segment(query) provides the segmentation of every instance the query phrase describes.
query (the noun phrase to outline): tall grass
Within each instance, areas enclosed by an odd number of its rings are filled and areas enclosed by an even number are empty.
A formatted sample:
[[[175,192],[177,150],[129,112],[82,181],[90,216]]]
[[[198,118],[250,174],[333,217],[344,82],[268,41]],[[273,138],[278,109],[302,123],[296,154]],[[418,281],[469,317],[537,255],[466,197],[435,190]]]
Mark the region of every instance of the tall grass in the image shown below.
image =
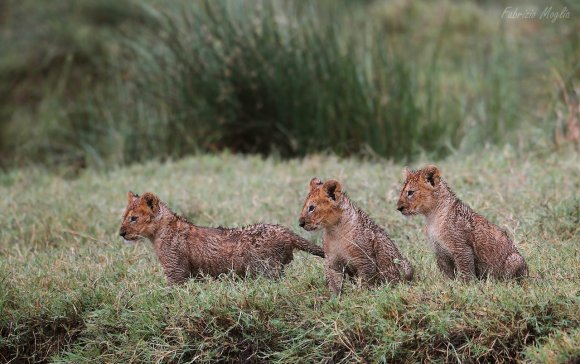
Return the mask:
[[[316,151],[331,151],[340,155],[364,153],[408,161],[423,152],[438,158],[457,148],[472,150],[486,144],[510,141],[510,133],[534,119],[537,98],[526,98],[530,75],[538,70],[528,63],[536,48],[521,46],[521,36],[508,35],[494,6],[458,5],[446,3],[321,2],[251,1],[136,3],[125,1],[96,4],[86,1],[62,9],[62,18],[73,20],[64,28],[54,16],[28,7],[34,16],[52,25],[49,38],[62,39],[75,35],[72,45],[59,48],[62,57],[53,58],[34,93],[37,101],[27,102],[13,89],[31,88],[32,81],[23,75],[16,83],[0,106],[5,116],[3,129],[5,162],[18,158],[60,162],[80,159],[92,165],[106,166],[162,157],[228,149],[237,152],[297,156]],[[23,62],[21,73],[36,66],[38,62]],[[43,37],[31,35],[27,49],[34,49],[34,41]],[[35,51],[47,58],[53,48]],[[82,76],[90,74],[90,83]]]
[[[360,35],[350,30],[361,25],[337,12],[324,16],[318,5],[313,4],[299,10],[287,5],[265,3],[258,6],[248,2],[208,3],[196,7],[189,6],[173,13],[159,14],[161,30],[153,42],[160,45],[160,53],[154,53],[154,62],[138,62],[139,75],[147,76],[141,89],[150,91],[153,96],[164,100],[175,115],[170,125],[177,126],[175,132],[189,135],[205,150],[229,148],[235,151],[264,153],[277,152],[284,156],[299,155],[316,150],[332,150],[340,154],[360,152],[366,145],[378,154],[399,157],[412,155],[425,138],[420,134],[426,125],[420,118],[421,111],[416,101],[417,83],[411,66],[387,49],[388,42],[370,36],[373,32],[363,28]],[[187,152],[192,146],[178,144]],[[161,87],[150,87],[161,82]],[[146,47],[152,39],[146,39]]]
[[[96,2],[88,0],[71,0],[38,2],[25,0],[2,2],[3,11],[0,17],[0,107],[0,163],[7,164],[35,161],[54,163],[67,163],[86,154],[82,147],[84,138],[92,134],[92,148],[100,148],[100,129],[92,127],[86,115],[93,112],[82,100],[94,98],[104,88],[110,88],[109,81],[117,74],[112,66],[119,53],[119,28],[130,24],[136,28],[140,12],[131,2],[107,0]],[[72,123],[72,119],[79,119],[78,123]]]

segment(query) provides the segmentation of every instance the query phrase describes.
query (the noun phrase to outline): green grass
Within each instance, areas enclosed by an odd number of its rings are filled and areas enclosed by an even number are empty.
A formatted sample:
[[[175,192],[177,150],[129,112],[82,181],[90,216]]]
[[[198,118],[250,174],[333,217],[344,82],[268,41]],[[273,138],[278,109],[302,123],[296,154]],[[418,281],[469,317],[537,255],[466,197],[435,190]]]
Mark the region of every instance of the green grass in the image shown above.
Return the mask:
[[[73,181],[39,168],[13,170],[0,176],[0,362],[12,359],[61,362],[209,361],[336,362],[512,361],[517,360],[564,362],[579,358],[580,266],[579,262],[580,174],[576,153],[571,150],[522,152],[510,147],[489,148],[477,156],[455,155],[439,164],[446,179],[464,201],[511,233],[527,260],[532,277],[523,283],[487,281],[464,283],[447,280],[439,273],[421,230],[422,218],[406,219],[395,210],[403,164],[321,156],[285,161],[223,154],[132,166],[104,172],[86,171]],[[320,240],[320,234],[310,234],[298,229],[297,221],[309,179],[314,176],[340,178],[352,198],[384,226],[416,268],[416,280],[410,284],[365,290],[347,283],[342,299],[331,298],[324,283],[322,260],[300,252],[282,280],[222,278],[191,281],[182,287],[168,287],[149,241],[126,246],[116,235],[128,191],[154,191],[176,211],[200,225],[239,226],[259,221],[283,223],[305,237]]]
[[[4,46],[0,55],[0,166],[10,166],[34,163],[112,167],[159,158],[176,158],[199,153],[222,151],[291,157],[330,151],[338,155],[376,155],[406,162],[426,153],[436,159],[454,151],[475,152],[485,145],[527,141],[518,134],[520,127],[550,134],[556,125],[563,106],[560,91],[574,97],[579,75],[578,9],[564,1],[553,7],[569,5],[572,19],[555,22],[501,21],[503,1],[469,2],[431,1],[194,1],[70,0],[54,1],[14,0],[3,3],[5,16],[0,17],[0,41]],[[541,0],[529,4],[543,6]]]

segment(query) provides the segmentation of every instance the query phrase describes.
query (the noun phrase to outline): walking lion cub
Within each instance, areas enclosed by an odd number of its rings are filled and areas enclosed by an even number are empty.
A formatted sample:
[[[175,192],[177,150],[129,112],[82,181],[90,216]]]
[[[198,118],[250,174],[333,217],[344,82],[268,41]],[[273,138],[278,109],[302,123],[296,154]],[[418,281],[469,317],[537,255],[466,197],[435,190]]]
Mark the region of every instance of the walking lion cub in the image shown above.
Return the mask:
[[[458,275],[462,280],[468,280],[474,277],[483,278],[487,276],[504,279],[527,277],[528,272],[527,265],[514,244],[505,231],[475,212],[468,206],[458,199],[441,177],[439,169],[435,166],[431,165],[417,171],[405,170],[406,178],[396,208],[405,216],[420,214],[426,215],[426,226],[425,231],[428,238],[433,244],[439,269],[449,278],[454,278]]]
[[[324,183],[317,178],[313,178],[309,185],[309,193],[305,201],[299,221],[300,226],[309,231],[324,229],[325,274],[327,283],[334,294],[340,294],[345,273],[352,277],[359,276],[364,284],[369,285],[385,281],[396,282],[403,280],[411,281],[413,274],[413,270],[409,261],[402,256],[397,247],[382,228],[375,224],[367,214],[353,204],[349,198],[342,190],[341,184],[335,180],[329,180]]]
[[[181,283],[192,277],[204,274],[216,277],[223,273],[234,272],[240,276],[262,274],[272,278],[278,278],[283,274],[284,266],[292,261],[294,249],[302,250],[321,257],[325,257],[322,248],[302,238],[283,226],[264,224],[259,224],[234,229],[203,227],[196,226],[171,211],[155,194],[148,192],[141,196],[128,192],[128,201],[119,233],[125,240],[134,241],[145,237],[153,242],[154,248],[169,282],[173,284]]]

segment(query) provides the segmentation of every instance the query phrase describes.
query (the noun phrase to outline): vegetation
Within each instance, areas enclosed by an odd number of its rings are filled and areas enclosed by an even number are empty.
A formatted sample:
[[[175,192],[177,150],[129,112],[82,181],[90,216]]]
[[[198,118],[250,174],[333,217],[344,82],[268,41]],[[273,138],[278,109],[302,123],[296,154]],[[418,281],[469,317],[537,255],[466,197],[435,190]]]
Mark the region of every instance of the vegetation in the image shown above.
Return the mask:
[[[490,281],[464,283],[446,280],[437,270],[434,258],[421,231],[422,218],[404,218],[395,208],[404,165],[315,155],[301,160],[280,161],[275,158],[241,157],[225,153],[162,163],[154,162],[106,171],[87,171],[73,181],[37,167],[0,174],[0,305],[0,361],[123,362],[144,361],[167,362],[262,361],[285,362],[348,362],[501,361],[572,362],[579,359],[580,267],[578,263],[580,228],[580,173],[576,153],[566,148],[554,154],[544,149],[523,154],[511,147],[485,149],[477,156],[455,155],[439,164],[446,179],[466,202],[511,233],[530,266],[531,277],[522,283]],[[348,282],[340,299],[331,298],[324,283],[322,260],[300,253],[281,280],[224,278],[192,281],[181,287],[168,287],[148,241],[126,246],[117,234],[127,191],[154,191],[174,209],[200,225],[239,226],[259,221],[283,223],[307,238],[320,239],[320,235],[299,230],[297,221],[311,176],[340,178],[353,199],[385,227],[416,268],[416,280],[412,283],[366,290]]]
[[[222,151],[299,156],[315,151],[331,151],[340,155],[362,154],[409,160],[425,153],[437,158],[457,149],[468,152],[489,143],[518,142],[553,132],[559,111],[567,110],[561,95],[567,95],[573,106],[578,103],[579,49],[577,16],[555,22],[502,20],[503,3],[493,2],[475,3],[384,1],[179,1],[173,2],[117,0],[92,1],[88,0],[36,1],[4,1],[0,25],[0,136],[1,164],[10,166],[38,162],[53,164],[107,167],[155,158],[178,157],[194,153]],[[515,132],[522,126],[532,131],[527,139]]]
[[[580,358],[580,266],[578,262],[580,234],[580,168],[577,161],[580,138],[580,75],[579,8],[566,0],[554,5],[535,1],[528,6],[568,7],[572,17],[558,20],[502,20],[503,1],[454,2],[361,0],[265,1],[0,0],[0,330],[0,362],[425,362],[578,362]],[[321,239],[296,227],[308,180],[313,176],[340,178],[353,199],[385,227],[417,270],[414,283],[364,290],[349,281],[341,298],[331,297],[324,283],[322,260],[300,253],[280,281],[231,277],[196,279],[177,287],[168,287],[149,242],[124,245],[117,233],[128,190],[154,192],[178,212],[200,225],[239,226],[255,222],[278,222],[311,239]],[[532,277],[522,282],[477,281],[468,283],[449,281],[439,273],[421,230],[421,218],[406,219],[395,210],[404,162],[420,166],[435,159],[459,196],[480,212],[507,229],[528,261]]]

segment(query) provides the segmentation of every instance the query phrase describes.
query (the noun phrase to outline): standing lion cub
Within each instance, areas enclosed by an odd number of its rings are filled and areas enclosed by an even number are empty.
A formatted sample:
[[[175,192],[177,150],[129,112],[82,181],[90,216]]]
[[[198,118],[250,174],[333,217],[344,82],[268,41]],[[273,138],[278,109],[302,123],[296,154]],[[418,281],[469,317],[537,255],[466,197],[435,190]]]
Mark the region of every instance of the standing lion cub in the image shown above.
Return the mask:
[[[357,276],[361,278],[363,283],[368,285],[385,281],[396,282],[403,280],[410,281],[413,275],[413,270],[409,261],[402,256],[397,247],[382,228],[375,224],[367,214],[353,204],[349,198],[342,190],[341,184],[335,180],[329,180],[324,183],[317,178],[313,178],[309,185],[309,193],[305,201],[299,221],[300,226],[309,231],[324,229],[325,274],[328,286],[334,294],[340,294],[345,273],[351,276]]]
[[[446,183],[441,179],[439,170],[436,166],[430,165],[420,170],[416,171],[405,170],[406,180],[401,191],[400,198],[396,208],[404,215],[422,214],[426,216],[427,225],[425,229],[428,239],[433,243],[439,269],[449,278],[455,278],[457,274],[461,279],[466,280],[476,277],[483,278],[487,276],[506,279],[525,277],[528,273],[527,265],[507,233],[478,214],[456,197]]]
[[[202,227],[196,226],[174,213],[152,193],[148,192],[141,197],[129,191],[127,205],[119,233],[126,240],[132,241],[144,238],[151,240],[169,282],[174,284],[184,282],[189,278],[201,274],[215,276],[232,271],[239,275],[263,274],[269,277],[278,278],[283,273],[284,265],[292,262],[294,249],[303,250],[321,257],[325,257],[322,248],[304,239],[284,227],[278,225],[260,224],[234,229]]]

